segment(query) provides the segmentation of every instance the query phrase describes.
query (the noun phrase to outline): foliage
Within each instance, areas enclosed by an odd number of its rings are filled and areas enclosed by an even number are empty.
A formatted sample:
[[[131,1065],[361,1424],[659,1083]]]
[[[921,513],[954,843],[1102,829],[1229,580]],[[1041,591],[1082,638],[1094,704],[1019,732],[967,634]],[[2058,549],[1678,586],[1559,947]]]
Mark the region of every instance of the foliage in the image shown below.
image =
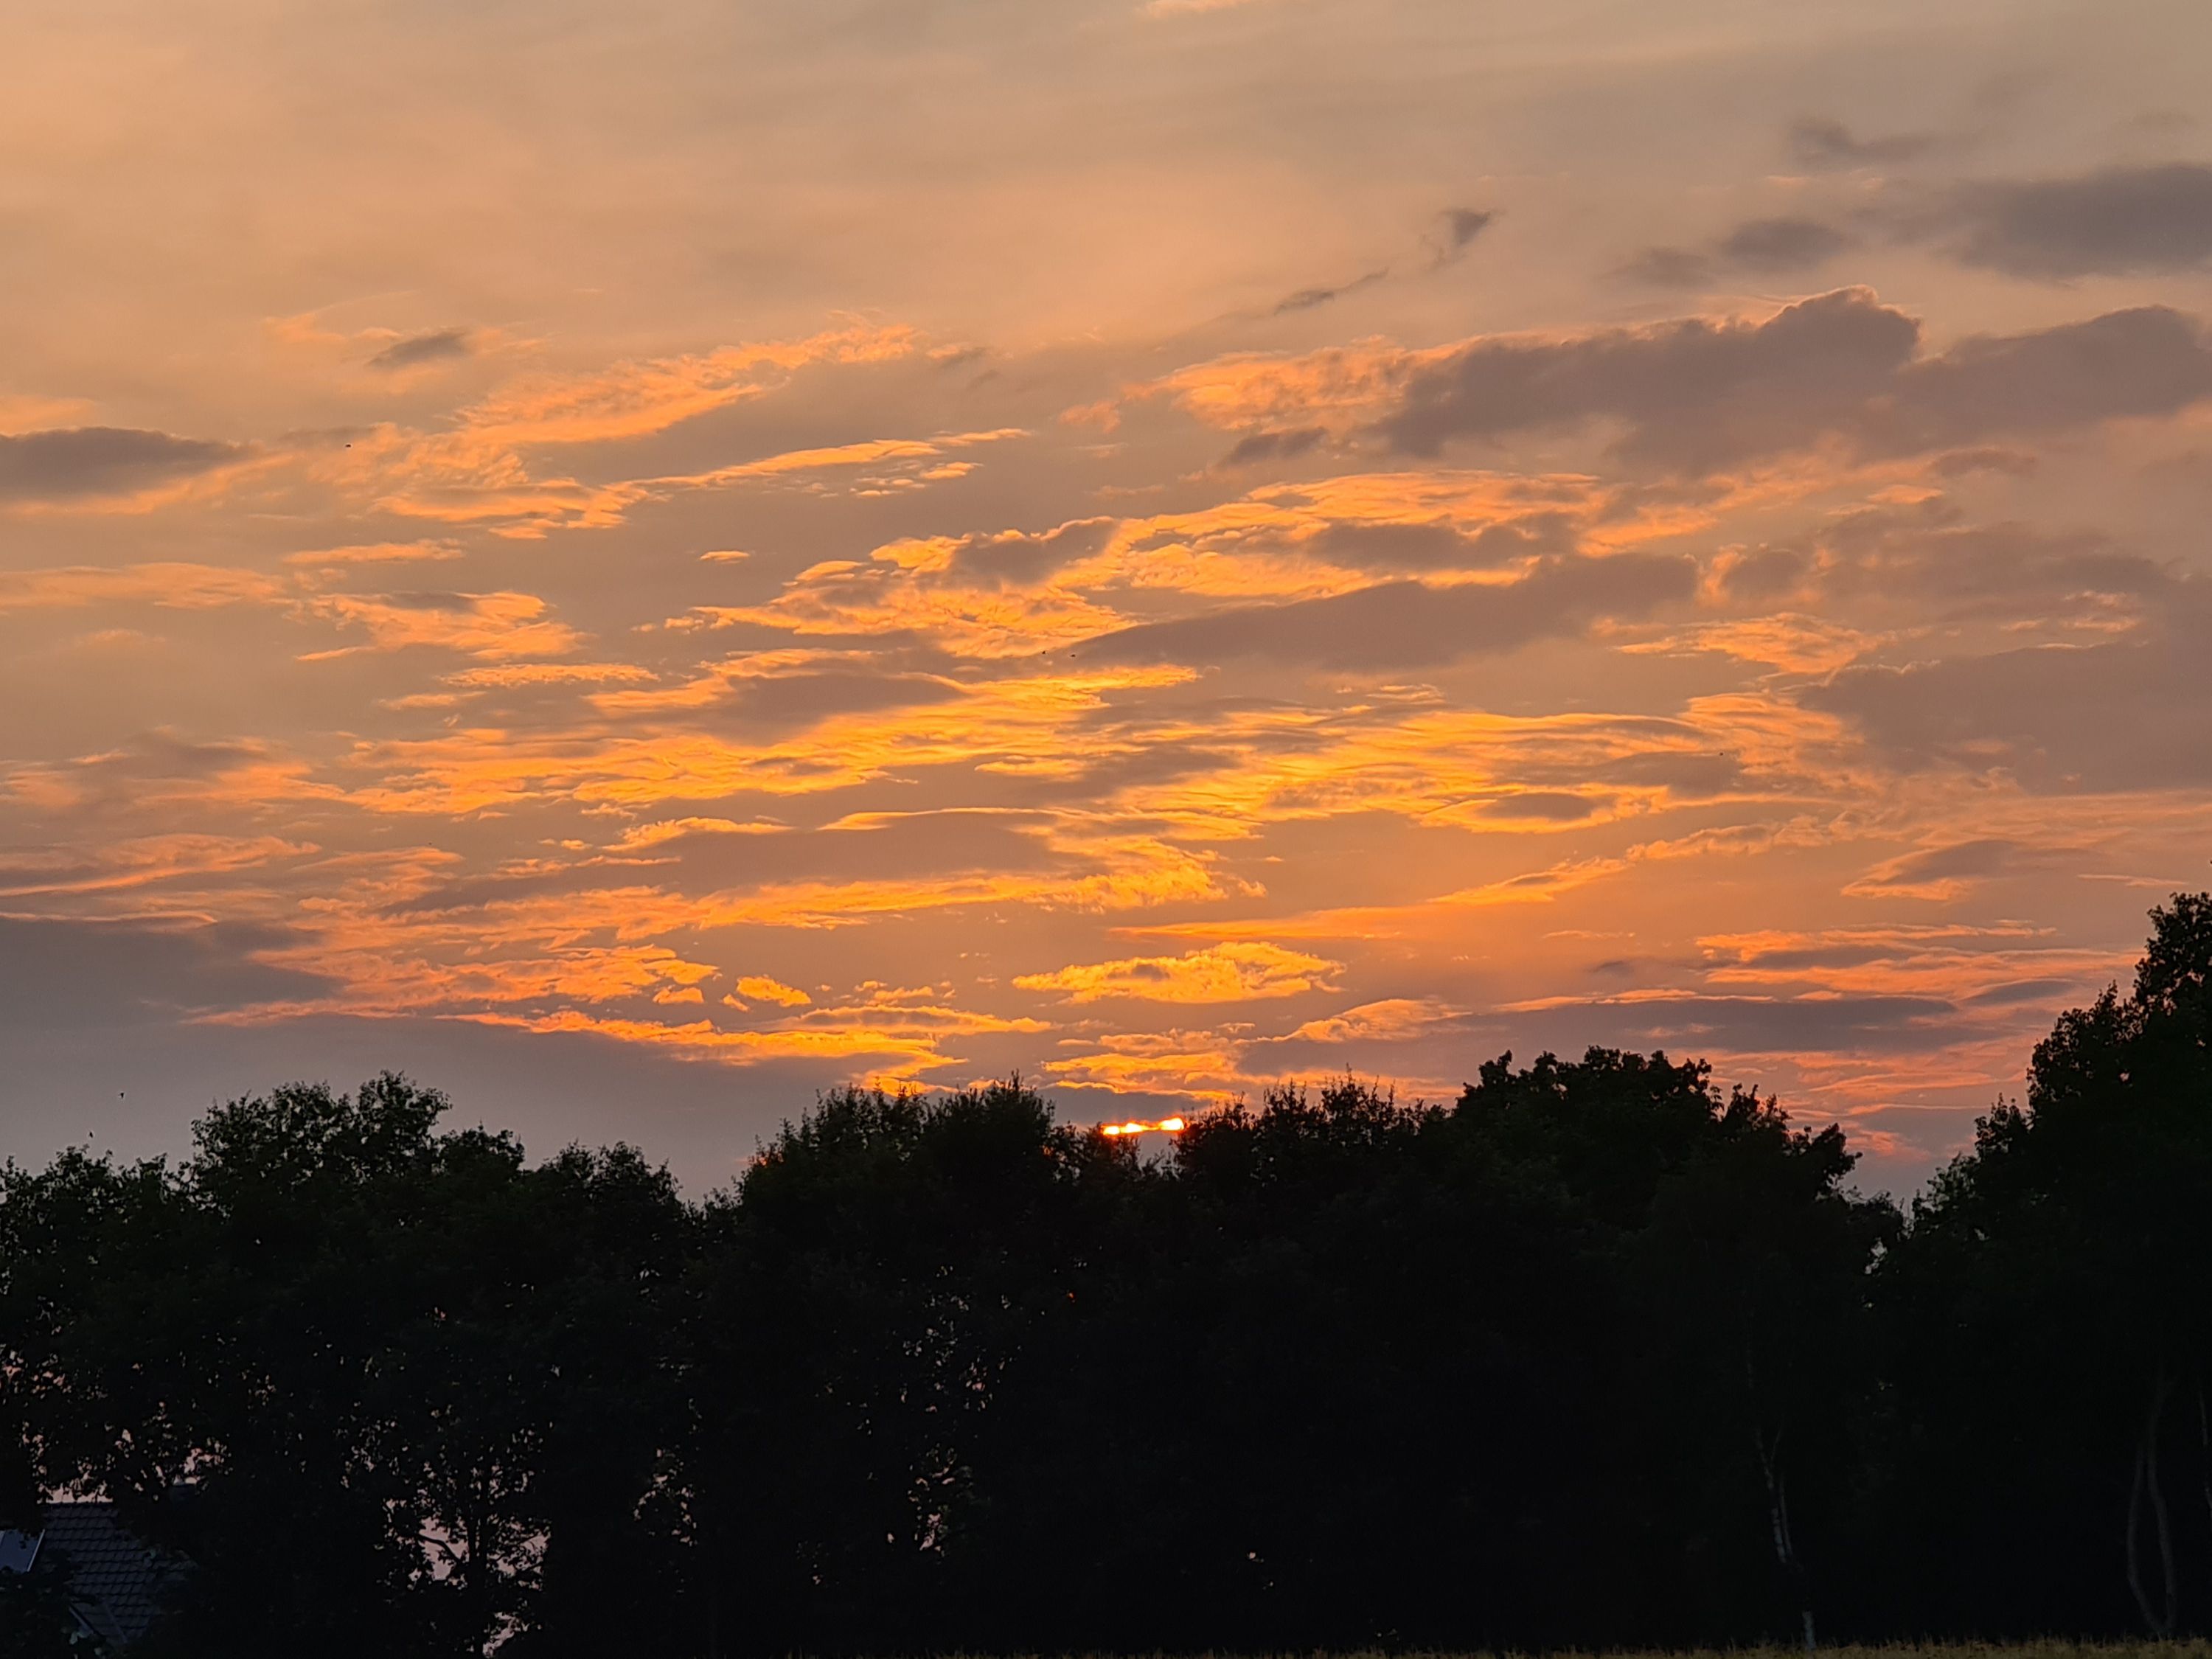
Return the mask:
[[[0,1571],[0,1652],[13,1659],[70,1659],[80,1653],[74,1635],[77,1626],[70,1611],[65,1581],[47,1560],[40,1559],[27,1572]]]
[[[1855,1192],[1841,1131],[1796,1127],[1771,1098],[1717,1090],[1705,1066],[1610,1051],[1487,1063],[1455,1103],[1407,1103],[1351,1079],[1199,1117],[1164,1158],[1065,1125],[1019,1081],[935,1097],[839,1090],[781,1132],[736,1185],[694,1205],[633,1150],[569,1150],[534,1166],[507,1135],[443,1128],[444,1098],[391,1075],[346,1094],[298,1085],[217,1108],[179,1166],[67,1154],[0,1175],[0,1403],[20,1449],[0,1479],[15,1508],[44,1486],[114,1496],[144,1534],[196,1563],[156,1645],[175,1654],[535,1654],[1611,1647],[1912,1632],[2172,1632],[2212,1619],[2212,900],[2185,895],[2162,911],[2134,988],[2065,1015],[2035,1055],[2026,1102],[2000,1104],[1909,1215]]]
[[[1880,1273],[1902,1431],[1899,1513],[1912,1528],[1906,1560],[1931,1567],[1915,1592],[1934,1626],[1963,1632],[2110,1631],[2139,1621],[2162,1634],[2212,1613],[2212,1050],[2208,1050],[2208,981],[2212,981],[2212,898],[2185,894],[2153,915],[2154,932],[2130,995],[2109,988],[2091,1007],[2066,1012],[2033,1056],[2026,1103],[2002,1103],[1979,1123],[1974,1145],[1940,1175],[1915,1210],[1909,1244]]]
[[[197,1155],[179,1170],[64,1155],[43,1172],[9,1170],[0,1188],[8,1391],[51,1484],[114,1496],[146,1537],[181,1551],[197,1565],[173,1644],[240,1655],[474,1652],[590,1587],[589,1602],[609,1600],[586,1554],[638,1549],[672,1409],[659,1299],[682,1271],[690,1221],[666,1176],[627,1151],[568,1153],[532,1170],[511,1139],[476,1131],[436,1134],[443,1099],[388,1076],[348,1097],[301,1085],[220,1108],[197,1128]]]

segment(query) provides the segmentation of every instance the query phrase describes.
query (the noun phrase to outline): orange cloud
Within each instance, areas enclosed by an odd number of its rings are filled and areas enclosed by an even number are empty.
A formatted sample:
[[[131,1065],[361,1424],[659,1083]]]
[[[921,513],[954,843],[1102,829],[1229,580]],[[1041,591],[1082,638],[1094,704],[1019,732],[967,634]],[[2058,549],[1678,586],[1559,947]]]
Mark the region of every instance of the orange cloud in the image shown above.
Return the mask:
[[[1382,1000],[1357,1006],[1340,1014],[1304,1022],[1288,1034],[1288,1040],[1340,1044],[1358,1042],[1394,1042],[1405,1040],[1456,1015],[1458,1012],[1436,999],[1399,999]]]
[[[519,447],[594,443],[648,435],[765,392],[779,376],[812,364],[878,362],[910,355],[919,349],[919,337],[911,328],[855,326],[791,341],[742,344],[695,355],[641,360],[580,375],[543,374],[516,380],[459,413],[448,442],[457,451],[503,457]]]
[[[1711,652],[1796,673],[1820,675],[1844,666],[1883,642],[1882,638],[1816,617],[1784,613],[1769,617],[1699,625],[1659,638],[1622,644],[1622,650],[1637,653]]]
[[[377,780],[355,793],[356,802],[374,811],[443,812],[474,811],[532,799],[564,799],[641,811],[669,801],[715,799],[735,793],[810,794],[863,784],[902,768],[981,764],[1071,746],[1071,730],[1119,693],[1185,681],[1188,671],[1167,667],[1090,670],[994,681],[963,692],[956,716],[938,705],[823,717],[798,735],[766,744],[740,744],[679,726],[642,735],[463,728],[433,738],[356,744],[348,767]],[[610,708],[637,708],[629,693],[615,693],[600,700]],[[659,698],[639,693],[649,708]]]
[[[811,1005],[812,1000],[808,994],[766,975],[745,975],[738,980],[736,989],[739,995],[757,1000],[772,1002],[787,1006],[804,1006]]]
[[[690,1056],[738,1063],[795,1059],[840,1061],[889,1057],[927,1067],[951,1063],[933,1038],[857,1026],[806,1030],[731,1030],[702,1019],[677,1026],[630,1018],[595,1016],[580,1010],[566,1009],[550,1014],[523,1015],[490,1012],[453,1016],[472,1023],[516,1027],[535,1032],[586,1033],[617,1041],[671,1049]]]
[[[1014,985],[1024,989],[1061,991],[1075,1003],[1124,998],[1175,1003],[1203,1003],[1246,1000],[1299,994],[1325,987],[1343,964],[1268,943],[1229,943],[1186,952],[1182,956],[1127,958],[1015,976]]]
[[[364,564],[450,561],[461,557],[461,549],[448,541],[416,541],[402,543],[381,543],[347,545],[300,551],[286,555],[283,562],[289,566],[320,569],[333,569]]]
[[[1243,1093],[1253,1081],[1243,1073],[1232,1043],[1212,1032],[1175,1030],[1156,1032],[1113,1034],[1100,1037],[1091,1052],[1048,1061],[1045,1071],[1064,1087],[1097,1089],[1115,1093],[1138,1092],[1179,1094],[1206,1103],[1224,1103]]]
[[[702,835],[767,835],[782,832],[784,826],[757,821],[742,823],[718,817],[692,816],[632,826],[624,831],[613,845],[621,851],[642,850],[678,837]]]
[[[511,663],[459,671],[441,677],[444,684],[471,690],[563,684],[599,684],[648,682],[655,677],[651,672],[635,665],[620,663],[550,664],[545,663]]]
[[[920,339],[911,329],[855,326],[794,341],[740,345],[705,353],[635,361],[580,374],[540,374],[515,380],[458,412],[449,428],[429,434],[384,425],[315,463],[320,475],[348,489],[368,489],[387,512],[460,524],[491,522],[501,534],[532,538],[563,526],[611,527],[639,502],[680,489],[702,489],[815,467],[928,460],[949,447],[1006,434],[961,434],[942,440],[815,450],[693,475],[598,483],[537,474],[532,458],[537,451],[632,442],[736,404],[767,395],[808,365],[883,362],[915,353]]]
[[[1219,357],[1126,389],[1126,401],[1165,398],[1209,426],[1231,429],[1260,427],[1325,429],[1341,435],[1381,415],[1424,356],[1386,343],[1369,342],[1355,347],[1334,348],[1296,356],[1243,352]]]
[[[0,896],[20,897],[104,893],[138,890],[157,884],[233,874],[316,853],[316,846],[270,836],[246,837],[184,832],[123,839],[96,847],[0,851]]]
[[[433,647],[494,660],[565,653],[586,643],[584,635],[548,617],[546,603],[534,595],[511,592],[483,593],[437,593],[417,595],[325,594],[306,602],[307,612],[343,626],[364,628],[370,635],[368,644],[308,653],[302,660],[321,660],[362,650],[394,651],[418,646]]]
[[[949,450],[1029,436],[1022,428],[1007,428],[943,435],[929,440],[882,439],[782,453],[757,460],[737,464],[699,473],[657,477],[645,482],[653,488],[717,489],[744,481],[808,472],[863,467],[890,467],[896,475],[922,476],[903,464],[939,460]]]
[[[269,604],[283,599],[287,587],[275,578],[240,568],[183,562],[149,562],[112,568],[76,567],[0,573],[0,612],[86,606],[104,604],[138,603],[173,609],[197,610],[239,604]]]

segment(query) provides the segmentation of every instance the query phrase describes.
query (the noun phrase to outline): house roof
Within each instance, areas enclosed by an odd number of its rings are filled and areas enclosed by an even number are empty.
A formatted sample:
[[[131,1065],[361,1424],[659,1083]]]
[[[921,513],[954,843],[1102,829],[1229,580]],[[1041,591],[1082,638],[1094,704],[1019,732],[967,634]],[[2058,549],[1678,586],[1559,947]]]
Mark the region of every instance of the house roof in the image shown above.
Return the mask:
[[[142,1638],[161,1609],[162,1596],[180,1571],[175,1559],[152,1549],[122,1524],[114,1503],[104,1501],[56,1501],[44,1507],[42,1534],[0,1533],[0,1570],[27,1571],[36,1559],[52,1558],[67,1571],[67,1594],[78,1617],[106,1647],[123,1650]]]

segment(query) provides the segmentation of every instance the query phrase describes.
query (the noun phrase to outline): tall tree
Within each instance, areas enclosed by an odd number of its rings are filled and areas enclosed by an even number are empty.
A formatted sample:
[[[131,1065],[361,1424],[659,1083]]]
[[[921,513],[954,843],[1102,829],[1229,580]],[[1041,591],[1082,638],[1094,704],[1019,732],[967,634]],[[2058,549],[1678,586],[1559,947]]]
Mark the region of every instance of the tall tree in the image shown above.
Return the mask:
[[[1048,1103],[1018,1081],[943,1097],[839,1090],[786,1129],[707,1217],[713,1255],[703,1278],[695,1365],[702,1425],[696,1496],[709,1574],[744,1587],[750,1640],[835,1647],[930,1645],[933,1625],[956,1597],[957,1555],[988,1477],[980,1461],[990,1417],[1042,1324],[1059,1315],[1066,1296],[1067,1231],[1080,1136],[1054,1124]]]
[[[568,1561],[626,1534],[683,1432],[656,1297],[683,1274],[689,1222],[668,1179],[627,1152],[568,1155],[533,1171],[508,1136],[436,1131],[444,1098],[387,1075],[349,1095],[301,1085],[218,1107],[195,1127],[196,1155],[179,1170],[66,1155],[40,1174],[9,1170],[0,1198],[7,1266],[0,1284],[8,1391],[47,1482],[112,1495],[143,1534],[185,1553],[196,1565],[165,1640],[183,1653],[471,1654],[536,1629],[545,1605],[589,1568]]]
[[[1168,1150],[1071,1128],[1019,1081],[937,1096],[838,1090],[779,1133],[733,1187],[694,1206],[635,1151],[569,1149],[538,1165],[506,1134],[442,1128],[444,1098],[391,1075],[347,1094],[295,1085],[218,1107],[179,1165],[64,1154],[40,1170],[0,1170],[0,1501],[23,1510],[56,1486],[113,1496],[141,1530],[197,1562],[161,1641],[178,1655],[737,1653],[1340,1646],[1605,1647],[1910,1632],[2179,1632],[2212,1613],[2212,899],[2185,895],[2160,910],[2134,986],[2063,1016],[2033,1056],[2025,1102],[2000,1104],[1907,1216],[1856,1193],[1841,1130],[1798,1128],[1770,1097],[1716,1088],[1705,1065],[1608,1050],[1489,1063],[1450,1105],[1409,1102],[1349,1078],[1204,1115]],[[25,1583],[0,1600],[26,1644],[52,1592]]]
[[[2204,1482],[2205,1437],[2196,1407],[2212,1355],[2212,1091],[2207,986],[2212,976],[2212,898],[2185,894],[2152,913],[2154,931],[2129,994],[2110,987],[2092,1006],[2063,1013],[2033,1056],[2025,1103],[2002,1103],[1979,1121],[1973,1146],[1943,1170],[1916,1206],[1910,1236],[1883,1269],[1884,1298],[1895,1334],[1892,1360],[1911,1436],[1902,1468],[1930,1562],[1943,1562],[1969,1593],[1948,1599],[1953,1627],[2112,1630],[2130,1613],[2152,1633],[2170,1636],[2212,1590],[2212,1504],[2199,1513],[2173,1499]]]

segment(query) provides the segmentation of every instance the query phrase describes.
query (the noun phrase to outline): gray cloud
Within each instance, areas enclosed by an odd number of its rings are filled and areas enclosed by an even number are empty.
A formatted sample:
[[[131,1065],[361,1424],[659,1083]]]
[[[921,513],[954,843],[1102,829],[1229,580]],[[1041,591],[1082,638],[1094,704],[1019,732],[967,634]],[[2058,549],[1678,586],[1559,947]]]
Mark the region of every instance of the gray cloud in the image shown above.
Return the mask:
[[[1640,999],[1615,1011],[1625,1024],[1651,1039],[1692,1048],[1708,1042],[1735,1049],[1779,1051],[1896,1052],[1940,1048],[1955,1041],[1954,1005],[1944,999],[1896,995],[1775,998],[1687,995],[1676,999]]]
[[[1976,183],[1960,187],[1940,212],[1918,222],[1917,229],[1942,239],[1951,255],[1965,264],[2030,278],[2059,280],[2094,274],[2144,274],[2193,269],[2212,261],[2212,166],[2174,164],[2109,167],[2075,178]]]
[[[1535,639],[1577,633],[1597,618],[1639,616],[1692,594],[1698,574],[1695,561],[1686,556],[1638,553],[1597,558],[1551,558],[1516,582],[1432,587],[1413,581],[1389,581],[1343,594],[1273,605],[1239,606],[1198,617],[1139,625],[1100,635],[1076,647],[1077,658],[1120,662],[1176,662],[1201,665],[1255,656],[1313,668],[1372,669],[1445,661],[1467,654],[1510,650]]]
[[[1695,470],[1802,447],[1881,394],[1911,360],[1920,334],[1917,321],[1862,289],[1844,289],[1796,303],[1760,322],[1688,318],[1649,327],[1607,329],[1564,339],[1481,338],[1418,369],[1403,387],[1399,408],[1379,424],[1382,436],[1400,450],[1430,458],[1453,438],[1501,439],[1517,432],[1610,417],[1627,425],[1619,447],[1628,456]]]
[[[1665,246],[1648,248],[1620,269],[1620,276],[1658,286],[1702,287],[1729,270],[1762,276],[1775,276],[1814,269],[1855,244],[1855,239],[1827,224],[1803,217],[1766,217],[1745,221],[1701,250]]]
[[[1809,554],[1794,548],[1761,548],[1730,555],[1716,565],[1716,579],[1720,588],[1732,601],[1751,605],[1773,604],[1800,592],[1811,576],[1814,562]]]
[[[92,426],[0,436],[0,501],[49,501],[125,495],[210,471],[246,454],[243,447],[217,441],[183,438],[158,431]]]
[[[1334,288],[1313,287],[1298,290],[1285,297],[1274,307],[1271,314],[1278,316],[1315,308],[1382,281],[1389,275],[1389,268],[1385,267],[1372,270]]]
[[[2166,307],[2143,307],[2021,335],[1968,338],[1942,356],[1914,362],[1899,373],[1887,404],[1861,410],[1856,423],[1871,447],[1903,453],[1971,444],[1988,438],[2041,433],[2120,417],[2168,415],[2212,394],[2212,349],[2197,320]]]
[[[1335,564],[1365,569],[1405,571],[1483,568],[1534,555],[1571,551],[1576,541],[1574,521],[1564,513],[1540,512],[1467,532],[1446,524],[1336,521],[1301,544],[1302,549]]]
[[[368,359],[368,367],[382,370],[394,370],[471,356],[471,330],[463,325],[406,336],[394,341]]]
[[[1968,995],[1961,1000],[1968,1006],[2010,1006],[2031,1002],[2056,1006],[2069,998],[2081,995],[2082,988],[2078,981],[2052,976],[2019,980],[1998,985]]]
[[[1984,447],[1957,451],[1936,458],[1932,463],[1933,470],[1942,477],[1955,477],[1978,473],[1996,473],[2015,477],[2027,477],[2039,470],[2039,458],[2031,452],[1999,447]]]
[[[1932,135],[1907,133],[1864,139],[1857,137],[1842,123],[1832,118],[1808,117],[1793,123],[1788,132],[1788,144],[1792,159],[1802,167],[1816,171],[1838,171],[1910,161],[1929,150],[1936,141]]]
[[[1661,287],[1696,288],[1708,285],[1717,275],[1716,262],[1710,253],[1675,246],[1656,246],[1646,248],[1620,268],[1616,275],[1626,279]]]
[[[1455,262],[1497,217],[1495,211],[1455,207],[1444,210],[1437,218],[1437,232],[1431,242],[1435,249],[1434,264],[1438,267]]]
[[[1222,466],[1247,465],[1263,460],[1293,458],[1318,446],[1328,434],[1327,429],[1317,425],[1284,431],[1263,431],[1252,433],[1241,439],[1223,458]]]
[[[1773,1054],[1927,1053],[1956,1040],[1956,1005],[1942,998],[1897,995],[1795,996],[1716,995],[1681,991],[1624,996],[1601,994],[1534,1008],[1443,1017],[1425,1026],[1422,1036],[1435,1042],[1572,1054],[1592,1043],[1694,1054],[1712,1051]],[[1267,1044],[1267,1061],[1291,1073],[1310,1066],[1342,1066],[1344,1047],[1285,1037]],[[1614,976],[1609,962],[1589,970]]]
[[[1434,270],[1457,261],[1497,216],[1494,211],[1454,206],[1437,214],[1432,230],[1424,232],[1419,240],[1431,252],[1428,269]],[[1333,288],[1316,286],[1302,289],[1285,296],[1273,307],[1270,315],[1279,316],[1314,309],[1390,278],[1392,268],[1386,264]]]
[[[1949,881],[1978,881],[2005,875],[2049,869],[2057,860],[2050,852],[2003,837],[1981,837],[1928,848],[1886,861],[1866,872],[1849,890],[1877,891],[1909,888]]]
[[[2123,550],[2094,531],[2047,531],[2017,521],[1963,526],[1948,504],[1936,501],[1903,509],[1870,508],[1843,518],[1825,538],[1818,585],[1825,597],[1886,598],[1945,617],[1981,616],[2050,621],[2086,610],[2110,613],[2116,601],[2130,608],[2164,603],[2177,595],[2177,580],[2167,568],[2142,555]],[[1802,570],[1810,562],[1798,555],[1756,555],[1758,560],[1795,558]],[[1729,572],[1728,590],[1733,597],[1743,592],[1735,579],[1741,564]]]
[[[258,767],[282,768],[286,763],[283,751],[270,744],[252,740],[198,742],[167,728],[157,728],[118,744],[115,747],[62,763],[52,769],[87,815],[95,815],[140,807],[149,791],[167,793],[166,786],[180,782],[191,785],[236,779]],[[0,789],[9,781],[0,772]]]
[[[1481,810],[1483,817],[1498,820],[1557,823],[1576,823],[1593,816],[1604,802],[1589,796],[1562,791],[1528,791],[1489,800]]]
[[[1463,249],[1495,220],[1494,211],[1454,208],[1445,211],[1442,216],[1449,244],[1455,251]]]
[[[313,998],[328,993],[330,982],[307,973],[267,966],[253,959],[255,952],[290,942],[270,930],[232,924],[162,927],[133,923],[0,917],[0,1030],[100,1029],[268,1000]]]
[[[2212,606],[2188,587],[2127,636],[2091,646],[2045,645],[1900,667],[1850,667],[1802,695],[1807,706],[1850,719],[1891,763],[1909,769],[1952,764],[1979,774],[2002,769],[2030,789],[2044,792],[2200,788],[2212,784],[2212,685],[2203,667],[2203,641],[2212,636]]]
[[[950,568],[965,580],[988,580],[1001,587],[1030,586],[1066,565],[1098,552],[1104,545],[1117,522],[1108,517],[1071,521],[1042,534],[1013,531],[970,535],[961,539],[951,557]]]
[[[1437,214],[1433,229],[1423,233],[1420,240],[1431,252],[1431,270],[1456,262],[1497,216],[1494,211],[1454,206]],[[1285,296],[1273,307],[1269,315],[1280,316],[1313,309],[1389,279],[1393,268],[1386,264],[1339,285],[1305,287]]]
[[[1666,789],[1671,795],[1686,798],[1709,798],[1741,788],[1747,783],[1741,767],[1733,757],[1724,754],[1662,750],[1623,757],[1581,769],[1592,781]]]
[[[1707,1050],[1792,1054],[1812,1053],[1892,1054],[1933,1051],[1956,1041],[1955,1005],[1944,999],[1900,995],[1849,995],[1832,997],[1709,995],[1684,993],[1621,999],[1600,998],[1511,1016],[1510,1029],[1520,1043],[1603,1042],[1641,1048],[1657,1046],[1692,1054]]]
[[[123,776],[132,786],[143,781],[159,779],[214,780],[232,775],[275,758],[273,750],[265,743],[252,739],[195,740],[183,736],[172,728],[157,726],[86,763],[90,769]]]
[[[1850,236],[1820,222],[1800,217],[1769,217],[1743,222],[1717,244],[1717,252],[1729,264],[1742,269],[1765,272],[1779,272],[1802,270],[1817,264],[1853,245]]]
[[[2164,307],[2144,307],[2021,335],[1968,338],[1939,356],[1918,358],[1919,322],[1862,289],[1844,289],[1795,303],[1761,321],[1687,318],[1651,326],[1613,328],[1566,338],[1480,337],[1413,369],[1376,431],[1395,448],[1425,459],[1455,440],[1500,441],[1522,432],[1603,420],[1619,423],[1618,455],[1688,472],[1708,471],[1840,436],[1866,453],[1901,454],[1954,448],[1997,437],[2049,432],[2119,416],[2167,415],[2212,393],[2212,351],[2196,320]]]
[[[2049,630],[2086,624],[2073,638],[1905,665],[1856,665],[1798,694],[1807,706],[1850,719],[1889,763],[1909,769],[1941,766],[2010,772],[2026,787],[2041,791],[2196,787],[2212,781],[2212,684],[2197,665],[2212,630],[2212,597],[2203,580],[2092,531],[2048,529],[2017,521],[1964,526],[1940,499],[1907,507],[1872,507],[1842,518],[1820,541],[1816,556],[1784,551],[1759,554],[1796,570],[1812,605],[1856,610],[1870,602],[1896,605],[1918,623],[1965,619]],[[1884,873],[1894,884],[1973,872],[1901,861]]]

